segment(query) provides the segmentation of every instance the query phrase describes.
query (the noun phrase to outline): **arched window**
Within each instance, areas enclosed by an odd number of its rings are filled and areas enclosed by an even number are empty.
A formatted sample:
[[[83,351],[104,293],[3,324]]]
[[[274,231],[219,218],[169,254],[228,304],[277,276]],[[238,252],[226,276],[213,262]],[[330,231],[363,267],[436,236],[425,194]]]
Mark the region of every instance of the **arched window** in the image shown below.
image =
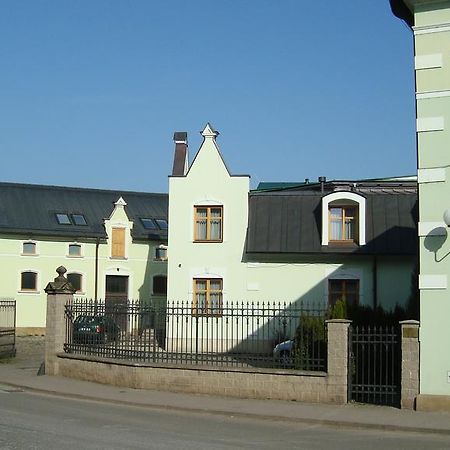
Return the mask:
[[[68,273],[67,275],[67,279],[71,284],[73,288],[74,288],[76,292],[82,292],[82,275],[78,273]]]
[[[37,273],[32,271],[25,271],[21,273],[21,291],[37,291]]]

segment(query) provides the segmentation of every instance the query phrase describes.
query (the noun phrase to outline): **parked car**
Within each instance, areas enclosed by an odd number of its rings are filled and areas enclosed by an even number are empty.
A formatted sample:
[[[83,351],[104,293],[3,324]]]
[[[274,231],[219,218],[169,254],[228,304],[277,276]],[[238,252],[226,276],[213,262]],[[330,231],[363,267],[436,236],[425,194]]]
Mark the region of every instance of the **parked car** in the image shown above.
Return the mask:
[[[73,324],[73,343],[78,344],[100,344],[117,341],[120,333],[120,328],[110,317],[97,315],[80,315],[75,320]]]
[[[291,339],[282,342],[276,345],[273,350],[273,355],[275,360],[280,363],[283,367],[287,367],[292,366],[293,362],[293,355],[295,344],[295,339]]]

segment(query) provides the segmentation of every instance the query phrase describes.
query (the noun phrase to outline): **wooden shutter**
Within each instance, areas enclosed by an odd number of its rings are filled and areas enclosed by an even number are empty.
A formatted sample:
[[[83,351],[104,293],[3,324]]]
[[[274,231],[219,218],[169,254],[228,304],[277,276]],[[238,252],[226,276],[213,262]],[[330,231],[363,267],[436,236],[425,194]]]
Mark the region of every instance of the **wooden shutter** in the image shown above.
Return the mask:
[[[114,257],[124,258],[125,256],[125,229],[123,228],[113,228],[112,231],[112,237],[111,256]]]

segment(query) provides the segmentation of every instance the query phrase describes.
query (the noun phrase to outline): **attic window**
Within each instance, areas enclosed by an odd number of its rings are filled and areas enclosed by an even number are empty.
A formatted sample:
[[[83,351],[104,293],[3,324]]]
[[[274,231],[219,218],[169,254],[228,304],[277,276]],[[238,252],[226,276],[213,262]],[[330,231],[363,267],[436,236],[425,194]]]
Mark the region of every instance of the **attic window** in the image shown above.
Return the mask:
[[[74,225],[85,226],[87,225],[86,219],[85,219],[84,215],[80,214],[72,214],[71,217],[73,221]]]
[[[71,225],[71,222],[69,217],[68,214],[62,213],[56,213],[56,218],[59,224],[64,225]]]
[[[144,228],[148,230],[167,230],[168,228],[168,223],[166,219],[141,218],[140,219]]]
[[[87,222],[83,214],[78,214],[80,213],[74,214],[60,213],[56,213],[56,218],[59,224],[64,225],[86,226]]]

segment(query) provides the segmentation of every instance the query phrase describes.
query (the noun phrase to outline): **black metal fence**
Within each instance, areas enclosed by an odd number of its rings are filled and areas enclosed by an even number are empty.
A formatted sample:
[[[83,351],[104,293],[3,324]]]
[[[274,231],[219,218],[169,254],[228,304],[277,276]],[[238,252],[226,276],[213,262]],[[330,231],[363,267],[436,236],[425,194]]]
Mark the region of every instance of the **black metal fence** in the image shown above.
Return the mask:
[[[16,326],[16,304],[15,300],[11,300],[0,300],[0,357],[14,356],[16,352],[15,330]]]
[[[324,307],[305,304],[232,302],[222,304],[218,310],[211,308],[206,315],[197,315],[190,302],[168,302],[163,304],[141,301],[129,301],[113,305],[108,302],[74,299],[65,306],[66,326],[65,352],[103,357],[179,365],[190,364],[227,367],[240,367],[277,368],[321,371],[326,370],[326,356],[327,352],[325,322],[327,311]]]
[[[354,327],[350,329],[350,348],[349,371],[350,378],[349,395],[351,400],[359,402],[395,406],[400,406],[401,390],[401,338],[399,326],[368,326],[364,327]]]

